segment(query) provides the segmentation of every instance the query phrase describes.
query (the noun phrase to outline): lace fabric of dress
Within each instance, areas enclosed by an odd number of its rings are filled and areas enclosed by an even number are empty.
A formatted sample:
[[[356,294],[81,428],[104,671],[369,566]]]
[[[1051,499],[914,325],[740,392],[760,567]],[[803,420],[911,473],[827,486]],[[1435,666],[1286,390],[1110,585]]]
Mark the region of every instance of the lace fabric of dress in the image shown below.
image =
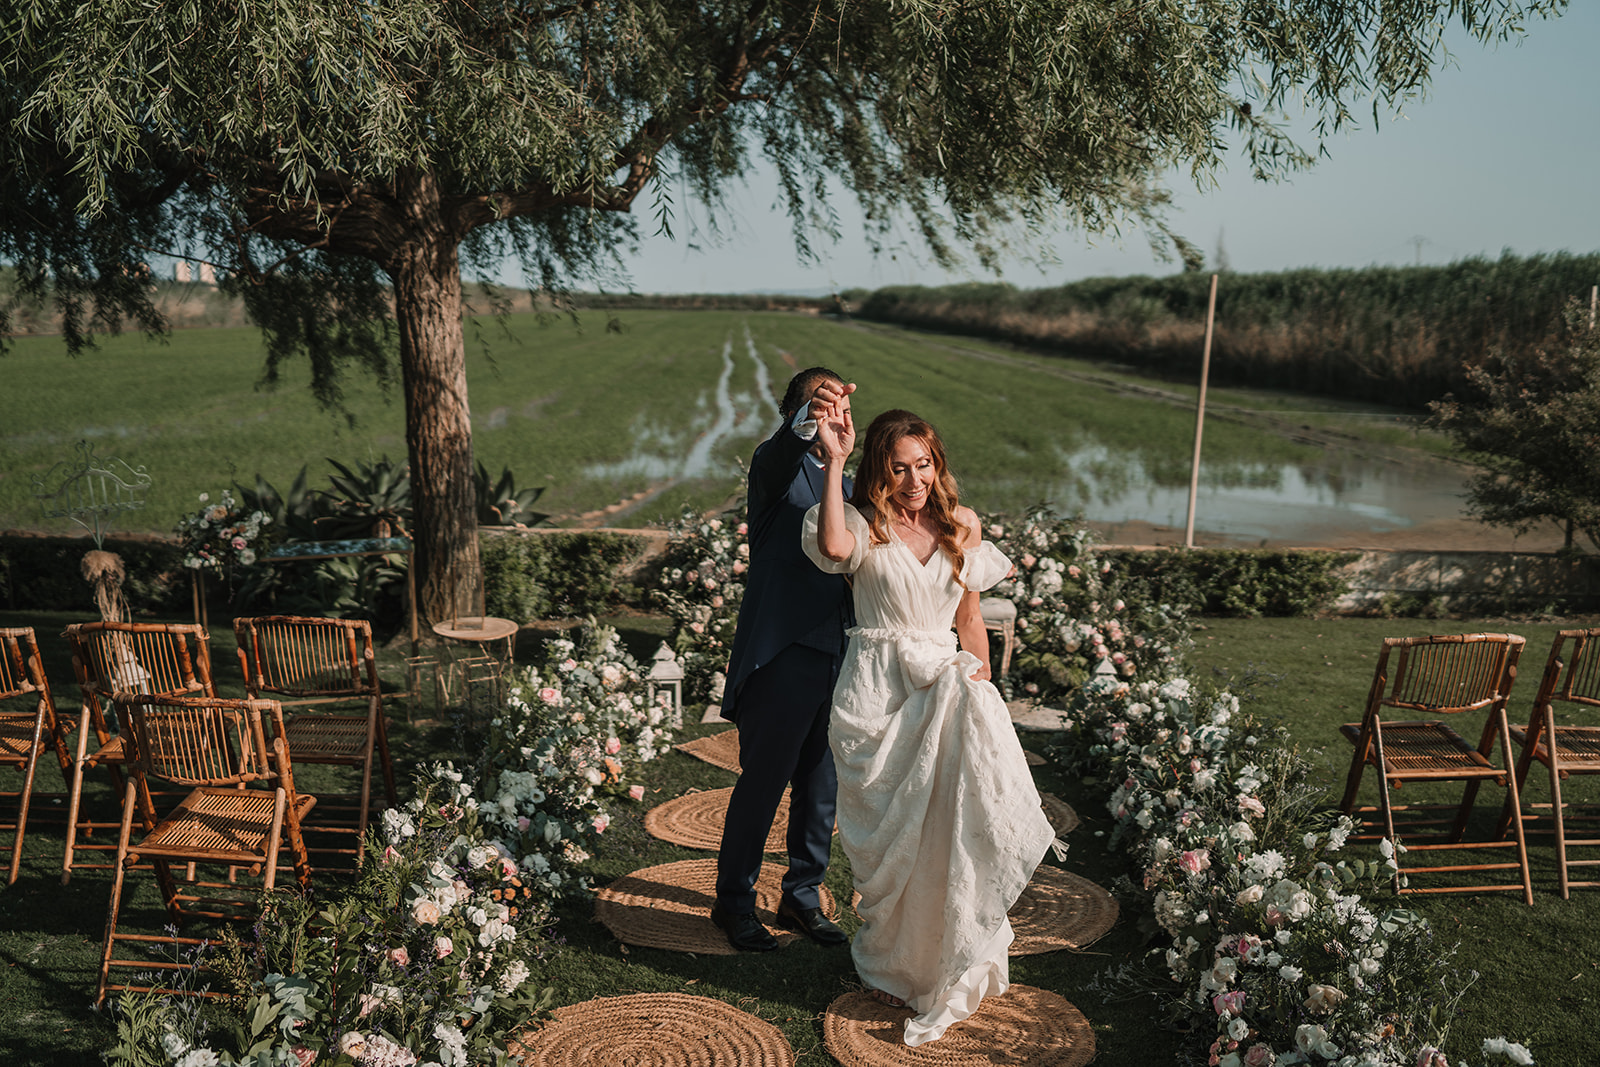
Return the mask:
[[[964,592],[989,588],[1007,575],[1011,562],[988,541],[966,552],[959,583],[942,549],[924,564],[899,540],[872,546],[866,519],[848,503],[844,510],[857,547],[848,561],[823,558],[817,545],[818,507],[807,513],[802,533],[804,551],[823,570],[852,574],[857,621],[834,695],[829,739],[838,773],[838,820],[841,843],[852,865],[863,923],[851,946],[857,972],[868,986],[902,998],[917,1014],[905,1024],[908,1046],[938,1039],[947,1027],[974,1013],[984,996],[1000,995],[1008,986],[1009,911],[1054,839],[1004,703],[994,685],[969,677],[981,664],[971,653],[959,651],[951,625]]]

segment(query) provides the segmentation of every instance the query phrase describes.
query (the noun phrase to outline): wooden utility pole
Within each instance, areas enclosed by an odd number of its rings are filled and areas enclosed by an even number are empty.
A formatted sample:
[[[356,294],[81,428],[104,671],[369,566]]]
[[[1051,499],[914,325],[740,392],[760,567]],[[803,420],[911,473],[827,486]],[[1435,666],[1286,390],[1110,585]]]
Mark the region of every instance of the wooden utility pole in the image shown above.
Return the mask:
[[[1218,276],[1214,273],[1211,278],[1199,393],[1195,434],[1188,499],[1188,508],[1185,537],[1185,547],[1194,548],[1194,532],[1197,492],[1210,359],[1213,335]]]

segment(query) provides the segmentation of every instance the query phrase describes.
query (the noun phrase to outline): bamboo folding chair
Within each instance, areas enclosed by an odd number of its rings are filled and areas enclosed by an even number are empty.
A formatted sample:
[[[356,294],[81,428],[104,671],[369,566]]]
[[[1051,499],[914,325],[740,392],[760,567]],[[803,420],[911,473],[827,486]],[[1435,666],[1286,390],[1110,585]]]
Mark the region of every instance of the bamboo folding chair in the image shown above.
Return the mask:
[[[1561,898],[1569,900],[1571,887],[1600,887],[1600,881],[1570,881],[1569,867],[1600,865],[1600,858],[1568,859],[1568,846],[1600,846],[1599,830],[1591,829],[1586,837],[1567,838],[1567,819],[1571,817],[1590,824],[1600,815],[1593,810],[1567,813],[1561,786],[1570,775],[1600,775],[1600,725],[1557,723],[1554,704],[1561,702],[1573,713],[1585,708],[1600,708],[1600,629],[1560,630],[1551,648],[1528,726],[1512,726],[1511,737],[1521,747],[1514,777],[1519,788],[1524,786],[1533,761],[1543,763],[1548,770],[1558,863]],[[1498,830],[1503,837],[1511,822],[1510,810],[1503,813]]]
[[[67,742],[42,665],[34,630],[29,628],[0,628],[0,703],[0,748],[0,766],[9,766],[22,773],[23,781],[18,794],[18,812],[14,826],[0,826],[15,830],[8,884],[17,882],[39,757],[53,750],[66,786],[70,790],[72,762]],[[23,706],[12,705],[13,700],[21,701]]]
[[[234,625],[247,692],[253,699],[276,694],[285,706],[314,705],[316,709],[285,716],[286,736],[297,763],[339,765],[360,769],[360,796],[334,799],[324,793],[315,830],[356,835],[355,847],[314,850],[354,856],[359,859],[370,814],[374,757],[380,765],[387,805],[396,807],[397,797],[369,622],[359,620],[286,616],[236,618]],[[364,711],[325,710],[328,704],[365,704]]]
[[[127,776],[96,1002],[101,1003],[110,990],[148,990],[156,987],[111,984],[111,967],[171,971],[189,966],[180,960],[117,959],[118,942],[200,945],[204,938],[118,932],[125,878],[140,862],[152,864],[168,915],[177,924],[192,918],[252,922],[259,918],[260,896],[275,887],[280,850],[286,843],[299,886],[308,891],[312,872],[300,827],[316,798],[296,792],[289,747],[285,743],[281,708],[278,702],[197,697],[154,697],[120,693],[115,697],[119,718],[126,724]],[[149,787],[153,777],[189,791],[169,814],[158,814]],[[229,881],[176,880],[172,864],[228,866]],[[257,885],[235,879],[240,868],[263,880]],[[132,840],[136,822],[143,836]]]
[[[1401,893],[1467,892],[1521,889],[1527,904],[1533,900],[1517,779],[1509,769],[1512,750],[1505,708],[1525,639],[1512,634],[1477,634],[1384,639],[1362,722],[1342,725],[1341,731],[1355,746],[1341,810],[1363,816],[1363,827],[1377,829],[1373,814],[1381,815],[1382,836],[1394,845],[1394,888]],[[1486,779],[1507,786],[1505,815],[1514,830],[1514,841],[1506,841],[1502,832],[1486,842],[1463,840],[1477,792]],[[1406,867],[1401,845],[1407,853],[1516,847],[1516,862]],[[1389,792],[1407,782],[1466,781],[1460,804],[1394,805]],[[1521,883],[1417,888],[1408,885],[1410,874],[1519,870]],[[1485,711],[1486,719],[1476,748],[1439,718],[1396,722],[1383,718],[1386,709],[1437,716]],[[1354,806],[1366,766],[1378,770],[1378,807]],[[1492,761],[1497,738],[1506,762],[1502,768]],[[1454,817],[1434,818],[1432,813],[1454,808]],[[1402,830],[1411,836],[1402,843]]]
[[[108,768],[115,789],[122,789],[121,767],[126,761],[125,740],[105,714],[115,692],[160,696],[216,696],[210,670],[209,635],[202,627],[191,624],[93,622],[69,625],[64,632],[72,652],[73,667],[82,696],[74,774],[71,785],[62,884],[67,884],[75,867],[104,868],[109,864],[75,862],[78,850],[110,852],[114,845],[79,843],[78,835],[91,836],[97,828],[115,832],[117,822],[79,821],[83,787],[87,772],[101,766]],[[98,740],[96,750],[88,752],[90,730]]]

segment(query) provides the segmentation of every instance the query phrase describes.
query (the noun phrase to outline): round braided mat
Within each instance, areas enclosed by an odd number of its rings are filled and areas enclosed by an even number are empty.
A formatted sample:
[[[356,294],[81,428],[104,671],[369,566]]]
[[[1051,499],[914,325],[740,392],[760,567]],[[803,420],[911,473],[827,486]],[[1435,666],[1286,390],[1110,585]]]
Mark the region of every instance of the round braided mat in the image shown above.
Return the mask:
[[[716,859],[678,861],[636,871],[598,891],[594,915],[620,941],[637,946],[667,949],[705,955],[736,955],[723,932],[712,923],[708,914],[715,899]],[[757,916],[783,945],[804,935],[777,926],[776,911],[781,899],[781,880],[786,867],[775,863],[763,863],[755,889]],[[829,919],[837,916],[836,902],[825,886],[819,886],[820,906]]]
[[[692,792],[659,805],[647,811],[644,821],[646,831],[659,839],[691,848],[719,851],[724,822],[733,787]],[[789,790],[785,789],[763,849],[769,853],[785,853],[789,814]]]
[[[1045,814],[1058,836],[1069,833],[1080,825],[1080,820],[1073,808],[1054,794],[1040,793],[1041,805]]]
[[[1016,935],[1007,955],[1013,956],[1038,954],[1065,949],[1083,949],[1106,934],[1118,919],[1119,906],[1110,893],[1096,884],[1062,869],[1041,865],[1007,914]]]
[[[976,1014],[949,1028],[939,1040],[910,1048],[903,1043],[903,1022],[913,1014],[909,1009],[884,1006],[864,992],[849,993],[834,1000],[823,1015],[824,1048],[845,1067],[991,1067],[997,1063],[1035,1067],[1080,1067],[1092,1059],[1096,1050],[1093,1031],[1086,1017],[1062,996],[1034,987],[1013,984],[1004,996],[985,998]]]
[[[791,1067],[796,1061],[795,1053],[781,1032],[771,1024],[719,1000],[676,993],[651,993],[595,999],[556,1009],[552,1020],[511,1040],[508,1051],[526,1067],[755,1067]]]
[[[741,772],[739,760],[740,747],[738,730],[733,728],[673,746],[678,750],[736,774]]]

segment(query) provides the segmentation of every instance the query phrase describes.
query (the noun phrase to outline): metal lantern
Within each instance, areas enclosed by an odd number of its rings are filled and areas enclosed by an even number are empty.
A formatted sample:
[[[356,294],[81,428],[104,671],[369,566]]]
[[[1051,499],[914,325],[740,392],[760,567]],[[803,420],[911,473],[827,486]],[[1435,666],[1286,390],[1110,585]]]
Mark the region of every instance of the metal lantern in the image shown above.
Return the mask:
[[[682,686],[684,674],[672,651],[664,641],[653,655],[653,664],[647,678],[647,700],[654,706],[658,701],[658,694],[666,696],[666,708],[668,719],[673,729],[682,728],[682,713],[683,701]]]

